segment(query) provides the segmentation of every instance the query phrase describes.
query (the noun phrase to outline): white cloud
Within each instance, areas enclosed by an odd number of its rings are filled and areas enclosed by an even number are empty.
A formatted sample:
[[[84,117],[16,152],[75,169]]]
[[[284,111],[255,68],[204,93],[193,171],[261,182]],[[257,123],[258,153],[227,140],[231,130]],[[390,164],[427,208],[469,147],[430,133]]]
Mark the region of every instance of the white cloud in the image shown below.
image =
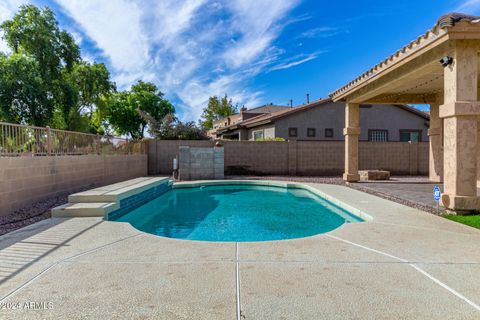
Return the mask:
[[[110,59],[112,66],[116,69],[124,71],[128,70],[133,73],[138,72],[148,64],[149,58],[148,54],[149,44],[142,27],[142,8],[138,3],[125,0],[96,1],[90,0],[59,0],[57,1],[104,53]]]
[[[455,10],[456,11],[469,14],[478,14],[480,11],[480,0],[467,0],[460,4]]]
[[[210,95],[222,95],[226,93],[236,102],[242,105],[254,106],[261,101],[262,91],[251,89],[248,82],[260,72],[267,71],[267,67],[279,62],[286,52],[275,46],[275,42],[285,25],[295,20],[287,20],[289,12],[297,5],[300,0],[220,0],[213,2],[205,0],[188,0],[184,1],[170,0],[137,0],[133,1],[121,0],[102,1],[86,0],[56,0],[67,14],[79,25],[75,30],[82,31],[81,39],[88,38],[109,62],[119,88],[124,88],[139,79],[154,81],[168,97],[179,100],[178,107],[183,114],[184,120],[196,120]]]
[[[253,60],[264,52],[271,45],[273,40],[279,35],[282,26],[281,22],[289,11],[299,2],[295,0],[288,1],[266,0],[258,0],[254,1],[248,0],[238,0],[232,2],[230,9],[232,16],[232,32],[240,38],[236,41],[232,41],[232,46],[225,52],[224,57],[227,63],[234,67],[238,67]]]
[[[318,56],[318,54],[312,54],[298,60],[293,61],[289,62],[285,62],[272,67],[270,70],[271,71],[288,69],[293,67],[307,62],[316,59]]]
[[[297,38],[322,38],[331,37],[339,34],[345,32],[345,31],[338,28],[332,27],[318,27],[306,31],[300,34],[301,35]]]

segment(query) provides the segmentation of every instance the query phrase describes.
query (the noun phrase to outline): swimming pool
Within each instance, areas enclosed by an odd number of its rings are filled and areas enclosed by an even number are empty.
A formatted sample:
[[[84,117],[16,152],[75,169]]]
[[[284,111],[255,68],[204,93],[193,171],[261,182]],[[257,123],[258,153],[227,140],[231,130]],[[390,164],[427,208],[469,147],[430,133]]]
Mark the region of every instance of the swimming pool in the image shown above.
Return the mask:
[[[327,232],[337,228],[346,223],[363,221],[363,220],[317,195],[307,190],[299,188],[290,188],[262,185],[237,185],[213,185],[195,186],[171,189],[147,203],[125,214],[109,216],[109,220],[129,223],[134,227],[142,231],[156,235],[179,239],[213,241],[262,241],[301,238]]]

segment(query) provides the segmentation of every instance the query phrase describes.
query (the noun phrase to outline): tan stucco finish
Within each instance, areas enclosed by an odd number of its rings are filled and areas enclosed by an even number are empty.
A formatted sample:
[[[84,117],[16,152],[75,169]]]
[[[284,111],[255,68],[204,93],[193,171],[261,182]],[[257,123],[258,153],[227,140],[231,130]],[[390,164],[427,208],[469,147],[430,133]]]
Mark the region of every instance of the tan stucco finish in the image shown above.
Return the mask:
[[[443,143],[442,139],[443,133],[443,120],[439,116],[439,102],[437,102],[430,104],[430,129],[428,130],[429,140],[429,179],[434,182],[443,182]]]
[[[359,156],[358,147],[359,143],[360,127],[360,121],[359,123],[360,115],[359,104],[350,103],[346,103],[345,110],[345,122],[346,126],[344,130],[345,142],[345,154],[348,155],[345,159],[345,171],[343,177],[345,181],[352,182],[359,181],[360,178],[358,170]]]

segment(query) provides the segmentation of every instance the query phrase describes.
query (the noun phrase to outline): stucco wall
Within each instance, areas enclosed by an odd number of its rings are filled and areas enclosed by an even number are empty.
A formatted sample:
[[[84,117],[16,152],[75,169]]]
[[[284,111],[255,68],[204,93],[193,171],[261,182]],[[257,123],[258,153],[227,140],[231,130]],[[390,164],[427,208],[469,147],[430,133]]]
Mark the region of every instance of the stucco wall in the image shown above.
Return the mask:
[[[225,174],[294,175],[337,175],[343,173],[344,167],[344,141],[299,141],[277,142],[233,141],[224,141],[225,162]],[[394,142],[378,143],[361,141],[359,147],[360,156],[359,163],[360,169],[380,169],[389,170],[394,174],[428,174],[428,143],[424,142],[420,143]],[[214,146],[212,141],[155,141],[151,140],[149,144],[149,174],[172,174],[172,160],[178,153],[179,145],[197,147],[201,144],[205,146]]]
[[[60,194],[74,192],[82,188],[91,186],[95,187],[109,184],[133,178],[147,175],[147,155],[84,155],[78,156],[38,157],[22,157],[0,158],[0,215],[7,215],[25,206]]]
[[[331,102],[287,117],[276,120],[275,124],[269,125],[274,131],[274,136],[292,140],[327,140],[337,141],[344,140],[343,129],[345,126],[345,105],[342,103],[337,103]],[[390,105],[373,105],[370,107],[360,109],[360,121],[361,131],[360,140],[368,141],[368,129],[377,129],[388,130],[389,141],[400,141],[399,133],[401,129],[422,130],[422,141],[428,141],[428,137],[427,133],[428,127],[427,120],[403,109]],[[288,131],[290,127],[297,127],[298,135],[296,138],[290,137]],[[325,137],[325,128],[333,128],[334,134],[332,138]],[[307,128],[315,128],[316,132],[316,137],[307,137]],[[249,139],[252,140],[253,135],[249,133]],[[248,131],[258,130],[253,128]]]
[[[269,125],[260,126],[250,129],[248,129],[248,140],[254,141],[254,133],[258,131],[263,131],[265,140],[266,139],[269,138],[275,138],[275,126],[273,124]]]

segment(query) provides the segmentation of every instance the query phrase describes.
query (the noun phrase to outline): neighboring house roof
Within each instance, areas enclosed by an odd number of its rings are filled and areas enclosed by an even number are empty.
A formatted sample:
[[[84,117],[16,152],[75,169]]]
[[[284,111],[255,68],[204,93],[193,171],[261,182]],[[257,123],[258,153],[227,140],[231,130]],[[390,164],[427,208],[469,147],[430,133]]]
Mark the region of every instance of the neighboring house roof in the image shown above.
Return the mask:
[[[271,113],[287,109],[292,109],[288,106],[272,105],[263,105],[265,106],[261,106],[246,110],[245,112],[250,113]]]
[[[258,114],[269,114],[277,112],[291,109],[291,107],[285,106],[273,105],[269,104],[271,105],[265,105],[245,110],[240,113],[237,113],[227,117],[221,118],[217,120],[214,121],[214,124],[221,124],[228,120],[229,118],[232,119],[242,118],[243,119],[247,117],[250,119],[254,117]],[[218,130],[225,128],[226,127],[220,127],[222,128],[218,128]],[[238,123],[240,122],[235,122]]]
[[[305,105],[297,106],[299,107],[285,109],[275,112],[268,114],[262,114],[244,121],[239,122],[233,125],[228,126],[217,130],[217,132],[224,132],[241,128],[250,128],[255,127],[266,124],[271,123],[279,119],[287,117],[325,104],[334,101],[330,98],[326,98],[315,101]],[[391,106],[394,106],[400,108],[406,111],[410,112],[427,120],[430,120],[430,116],[426,113],[413,107],[406,105],[399,104],[395,104]]]

